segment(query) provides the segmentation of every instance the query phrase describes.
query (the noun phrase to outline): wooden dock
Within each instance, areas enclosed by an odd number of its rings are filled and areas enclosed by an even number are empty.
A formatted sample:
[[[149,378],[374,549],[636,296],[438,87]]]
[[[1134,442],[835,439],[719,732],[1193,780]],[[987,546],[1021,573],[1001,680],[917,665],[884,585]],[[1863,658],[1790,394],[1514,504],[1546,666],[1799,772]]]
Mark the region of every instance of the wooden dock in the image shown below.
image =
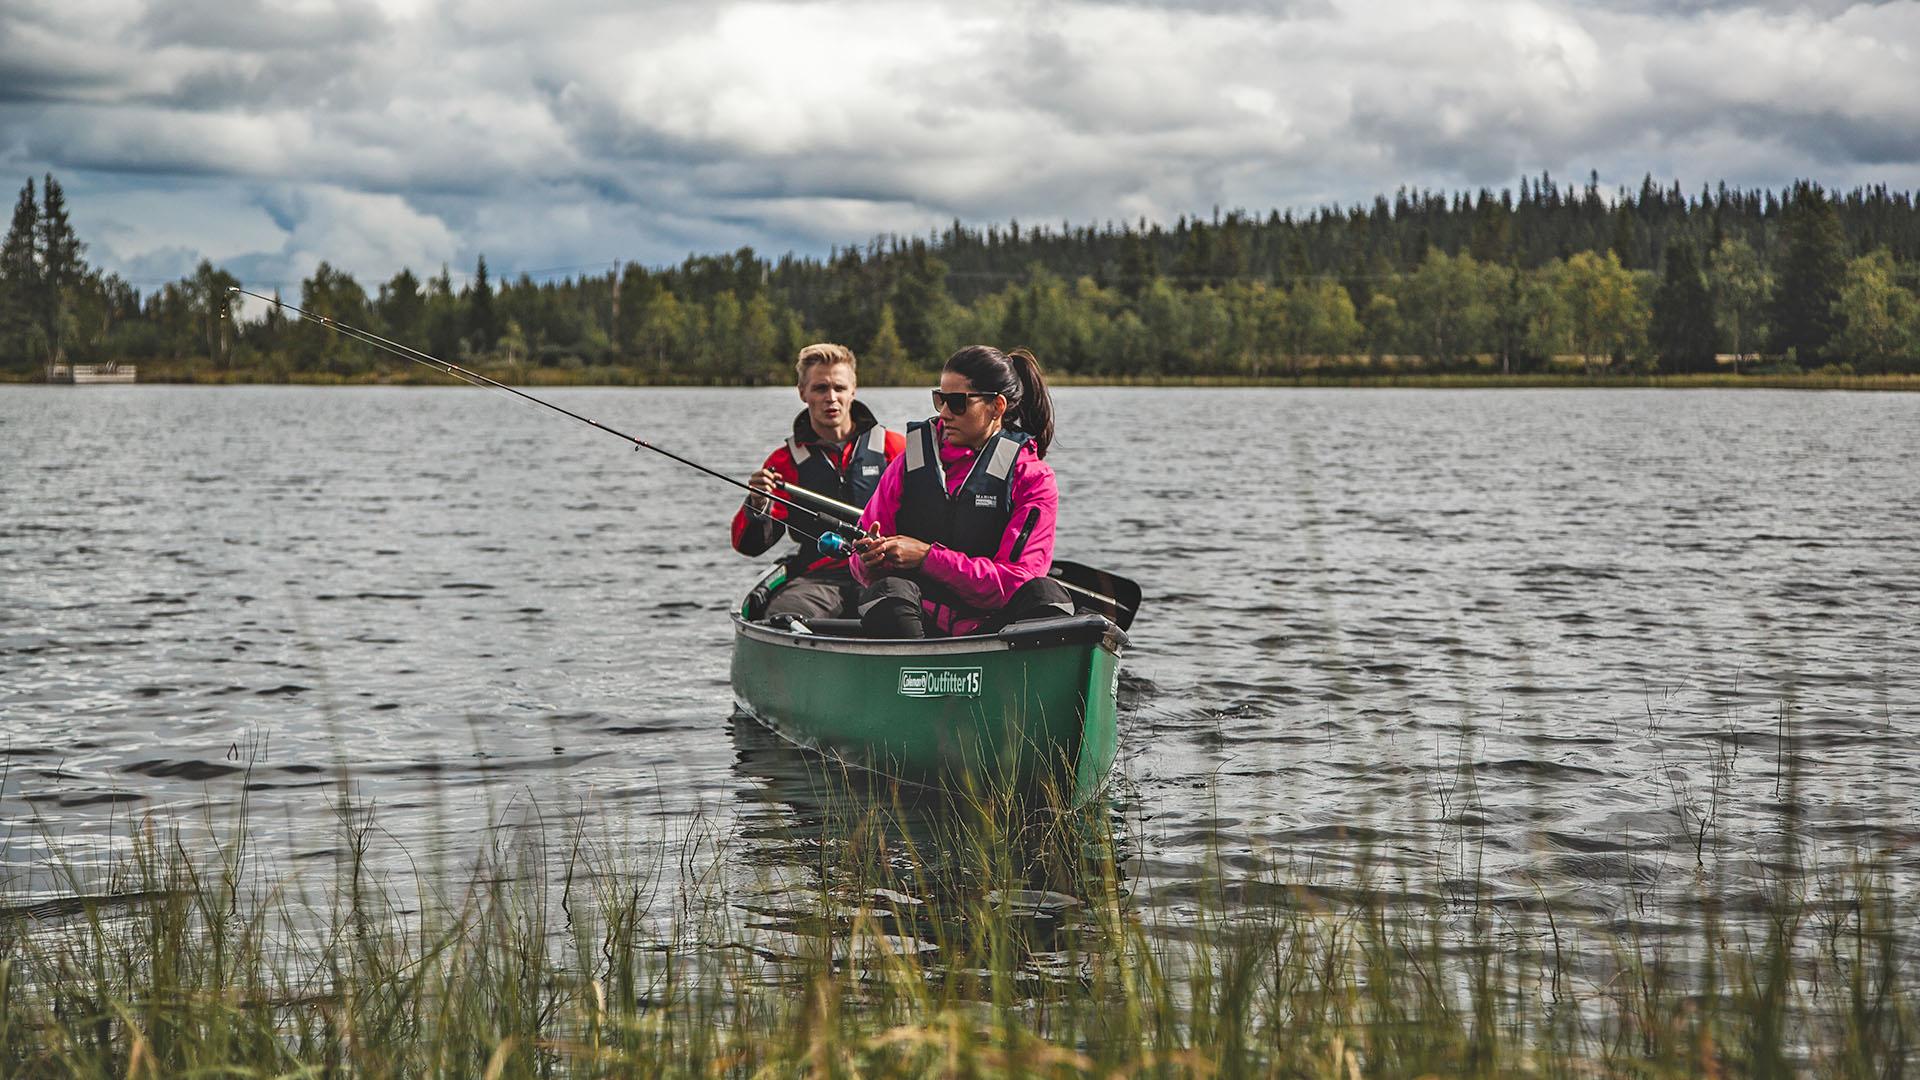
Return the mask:
[[[50,364],[47,370],[47,382],[83,385],[88,384],[131,384],[137,382],[137,366],[129,364],[106,363],[102,364]]]

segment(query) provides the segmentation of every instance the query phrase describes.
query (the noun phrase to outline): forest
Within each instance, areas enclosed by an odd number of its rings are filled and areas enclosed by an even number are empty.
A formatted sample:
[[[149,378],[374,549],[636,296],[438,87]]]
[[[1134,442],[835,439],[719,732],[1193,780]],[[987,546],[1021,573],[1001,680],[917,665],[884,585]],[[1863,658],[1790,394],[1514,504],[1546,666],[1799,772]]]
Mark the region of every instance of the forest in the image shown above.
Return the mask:
[[[1049,369],[1090,380],[1231,379],[1278,381],[1387,372],[1604,375],[1674,372],[1895,374],[1920,372],[1920,218],[1913,193],[1876,187],[1837,192],[1805,179],[1779,191],[1707,187],[1693,195],[1646,178],[1637,190],[1526,177],[1514,189],[1446,193],[1403,189],[1365,205],[1260,214],[1237,210],[1162,222],[952,225],[924,236],[881,236],[816,257],[768,257],[746,248],[657,267],[630,262],[558,277],[492,273],[482,255],[470,271],[401,272],[369,284],[323,261],[292,295],[246,283],[208,260],[182,279],[143,291],[89,264],[57,178],[27,179],[0,250],[0,378],[37,379],[54,363],[138,362],[142,381],[389,381],[425,372],[350,340],[319,320],[229,292],[238,285],[508,381],[668,384],[761,384],[791,379],[791,357],[808,341],[835,340],[856,349],[867,384],[918,382],[957,346],[977,342],[1032,348]]]

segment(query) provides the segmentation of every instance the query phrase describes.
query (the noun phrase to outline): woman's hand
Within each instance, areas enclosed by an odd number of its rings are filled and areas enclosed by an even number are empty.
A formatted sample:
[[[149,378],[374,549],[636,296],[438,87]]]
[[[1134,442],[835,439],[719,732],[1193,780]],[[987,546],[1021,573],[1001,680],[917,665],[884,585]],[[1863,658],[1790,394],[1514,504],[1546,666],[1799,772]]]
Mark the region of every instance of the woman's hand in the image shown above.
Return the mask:
[[[867,569],[885,571],[916,570],[924,561],[932,545],[909,536],[888,536],[855,541],[856,552]]]

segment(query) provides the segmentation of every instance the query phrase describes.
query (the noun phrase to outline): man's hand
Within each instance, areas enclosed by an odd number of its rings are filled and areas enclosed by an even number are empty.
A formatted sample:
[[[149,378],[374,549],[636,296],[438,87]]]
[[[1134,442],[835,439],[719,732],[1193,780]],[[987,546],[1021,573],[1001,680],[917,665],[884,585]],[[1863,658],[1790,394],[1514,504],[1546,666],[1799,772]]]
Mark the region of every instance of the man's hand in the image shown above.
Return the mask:
[[[755,492],[773,492],[783,485],[783,478],[772,469],[763,467],[755,472],[749,479],[748,484]],[[766,514],[771,501],[763,494],[750,494],[747,499],[747,507],[754,513]]]
[[[909,571],[917,569],[924,561],[931,546],[925,542],[909,536],[889,536],[883,537],[865,538],[855,541],[854,547],[864,566],[872,570],[893,571],[898,570]]]

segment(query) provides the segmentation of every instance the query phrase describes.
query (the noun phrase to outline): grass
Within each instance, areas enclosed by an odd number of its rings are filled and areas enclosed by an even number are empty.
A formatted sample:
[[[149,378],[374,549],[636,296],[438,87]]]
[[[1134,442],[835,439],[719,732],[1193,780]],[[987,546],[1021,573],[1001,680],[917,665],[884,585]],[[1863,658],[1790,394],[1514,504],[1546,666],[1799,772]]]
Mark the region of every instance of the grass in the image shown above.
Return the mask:
[[[478,849],[429,870],[392,874],[375,816],[342,786],[335,860],[328,870],[282,876],[261,860],[244,812],[208,831],[144,818],[103,872],[68,867],[59,898],[16,896],[0,917],[0,1074],[9,1077],[547,1077],[703,1076],[1184,1077],[1902,1075],[1913,1054],[1917,1005],[1903,909],[1882,869],[1867,862],[1810,886],[1734,895],[1701,877],[1692,939],[1677,941],[1550,903],[1545,882],[1538,903],[1495,905],[1485,882],[1424,877],[1355,842],[1341,882],[1287,869],[1247,875],[1216,850],[1200,877],[1164,883],[1129,876],[1127,828],[1107,811],[1035,812],[998,798],[923,806],[821,777],[821,796],[789,808],[812,885],[755,901],[724,885],[735,851],[686,845],[666,861],[574,814],[558,844],[525,829],[488,829]]]

